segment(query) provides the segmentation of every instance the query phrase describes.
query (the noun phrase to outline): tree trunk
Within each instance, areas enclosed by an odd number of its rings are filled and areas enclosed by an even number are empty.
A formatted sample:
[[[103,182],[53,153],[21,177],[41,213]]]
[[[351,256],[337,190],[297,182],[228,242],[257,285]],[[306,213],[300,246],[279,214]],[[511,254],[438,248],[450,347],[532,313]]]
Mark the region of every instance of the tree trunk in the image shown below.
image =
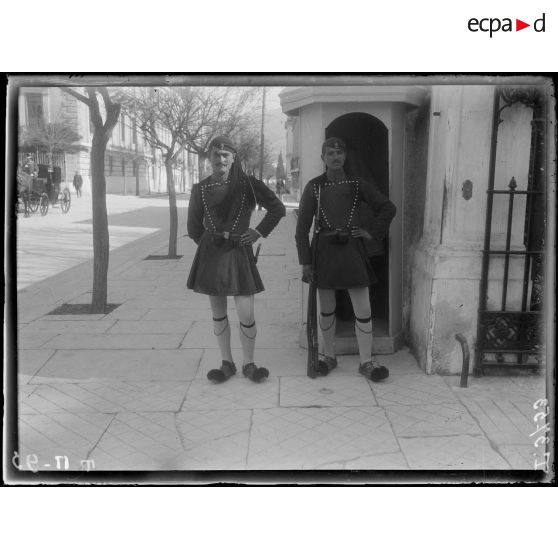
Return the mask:
[[[167,181],[167,187],[169,200],[170,223],[168,257],[171,258],[176,258],[177,254],[177,243],[178,221],[178,216],[176,200],[176,195],[173,171],[172,160],[165,159],[165,165]]]
[[[92,194],[93,245],[93,288],[91,308],[92,313],[105,313],[107,300],[107,282],[109,259],[109,242],[108,221],[106,203],[106,186],[104,157],[108,138],[103,132],[95,131],[93,136],[91,154]]]

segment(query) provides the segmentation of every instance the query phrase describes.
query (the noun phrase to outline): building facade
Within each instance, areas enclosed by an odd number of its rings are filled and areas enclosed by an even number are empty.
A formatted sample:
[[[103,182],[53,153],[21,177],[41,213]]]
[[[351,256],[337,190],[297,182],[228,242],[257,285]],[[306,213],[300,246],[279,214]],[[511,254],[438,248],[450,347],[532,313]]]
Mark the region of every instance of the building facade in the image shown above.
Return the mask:
[[[381,85],[288,87],[280,93],[283,111],[287,114],[287,168],[301,190],[309,180],[325,171],[320,156],[321,144],[328,136],[342,137],[348,145],[347,162],[350,171],[362,177],[371,177],[398,208],[382,256],[372,263],[381,282],[370,293],[375,326],[374,352],[390,353],[407,343],[426,373],[455,373],[461,370],[464,355],[455,334],[463,335],[478,366],[482,347],[486,347],[487,366],[515,362],[544,366],[543,358],[532,349],[528,355],[525,320],[543,319],[533,302],[537,278],[537,253],[525,236],[542,222],[534,207],[544,207],[550,192],[555,192],[554,125],[548,115],[553,101],[551,85],[541,83],[532,88],[516,88],[516,97],[506,97],[505,87],[493,83],[477,84],[401,85],[401,79],[392,85],[384,81]],[[354,352],[357,345],[349,326],[342,321],[343,308],[338,309],[337,351]],[[527,91],[534,91],[539,106],[547,107],[539,118]],[[541,119],[545,132],[536,139],[533,129]],[[537,347],[542,351],[541,328]],[[338,307],[349,303],[338,298]],[[537,179],[535,165],[542,165]]]
[[[78,143],[79,151],[56,156],[54,164],[61,167],[62,182],[70,188],[75,171],[79,172],[83,178],[83,191],[90,191],[91,185],[90,152],[93,132],[89,117],[89,108],[84,104],[58,87],[20,87],[18,100],[19,130],[40,128],[48,123],[59,122],[66,124],[82,138]],[[122,112],[107,145],[105,157],[105,173],[107,194],[133,195],[162,194],[167,192],[166,173],[160,152],[147,143],[136,121]],[[189,191],[193,183],[198,181],[197,157],[183,149],[179,155],[174,174],[175,186],[177,193]],[[43,162],[44,154],[34,153],[38,163]]]

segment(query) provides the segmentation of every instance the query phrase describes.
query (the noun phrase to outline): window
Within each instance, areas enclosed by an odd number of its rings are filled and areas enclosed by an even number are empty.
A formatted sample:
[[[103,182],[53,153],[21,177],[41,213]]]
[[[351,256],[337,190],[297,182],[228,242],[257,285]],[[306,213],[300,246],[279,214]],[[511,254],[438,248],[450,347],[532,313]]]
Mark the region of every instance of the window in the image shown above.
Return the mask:
[[[137,145],[137,122],[135,118],[133,120],[133,143]]]
[[[41,128],[44,124],[44,117],[43,96],[42,94],[32,93],[26,95],[27,113],[28,126],[33,129]]]
[[[125,144],[125,128],[126,130],[125,121],[125,117],[123,114],[121,117],[121,144]]]
[[[112,176],[113,172],[113,157],[111,156],[109,156],[109,176]]]

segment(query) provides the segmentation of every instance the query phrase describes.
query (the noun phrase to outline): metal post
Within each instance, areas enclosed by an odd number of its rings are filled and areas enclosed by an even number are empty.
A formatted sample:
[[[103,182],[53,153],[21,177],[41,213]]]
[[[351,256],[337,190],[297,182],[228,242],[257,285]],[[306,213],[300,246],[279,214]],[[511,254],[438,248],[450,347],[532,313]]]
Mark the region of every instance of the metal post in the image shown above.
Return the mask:
[[[500,122],[500,88],[496,87],[494,91],[492,130],[489,167],[488,190],[485,227],[485,236],[482,263],[477,329],[476,352],[474,375],[479,377],[482,373],[483,347],[484,334],[483,319],[483,313],[486,309],[486,304],[488,280],[488,268],[490,244],[493,203],[493,195],[495,175],[497,144],[498,129]]]
[[[266,89],[264,85],[263,90],[262,108],[261,123],[260,148],[260,161],[259,178],[261,181],[263,176],[264,158],[264,127],[265,111]]]

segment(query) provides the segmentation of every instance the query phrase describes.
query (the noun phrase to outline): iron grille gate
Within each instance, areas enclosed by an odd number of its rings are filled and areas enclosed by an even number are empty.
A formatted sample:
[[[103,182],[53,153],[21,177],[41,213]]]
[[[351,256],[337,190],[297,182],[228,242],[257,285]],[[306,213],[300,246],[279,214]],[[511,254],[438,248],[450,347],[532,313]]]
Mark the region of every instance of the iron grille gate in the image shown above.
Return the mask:
[[[489,369],[540,369],[544,367],[544,335],[542,302],[544,281],[544,239],[546,227],[546,165],[545,154],[546,110],[544,93],[536,88],[497,88],[495,90],[487,202],[487,209],[480,289],[476,355],[474,373],[477,377]],[[507,189],[495,189],[495,173],[499,126],[503,122],[502,113],[517,102],[532,109],[530,154],[528,178],[526,188],[519,188],[514,177],[510,179]],[[492,231],[494,203],[496,196],[500,196],[499,201],[507,199],[507,218],[504,249],[494,249]],[[517,217],[514,224],[514,202],[518,196],[525,196],[525,213],[522,250],[511,246],[513,224],[517,227]],[[514,304],[508,301],[508,292],[510,277],[510,262],[520,266],[523,278],[520,301]],[[500,281],[501,291],[498,303],[491,302],[488,309],[488,294],[489,282]]]

